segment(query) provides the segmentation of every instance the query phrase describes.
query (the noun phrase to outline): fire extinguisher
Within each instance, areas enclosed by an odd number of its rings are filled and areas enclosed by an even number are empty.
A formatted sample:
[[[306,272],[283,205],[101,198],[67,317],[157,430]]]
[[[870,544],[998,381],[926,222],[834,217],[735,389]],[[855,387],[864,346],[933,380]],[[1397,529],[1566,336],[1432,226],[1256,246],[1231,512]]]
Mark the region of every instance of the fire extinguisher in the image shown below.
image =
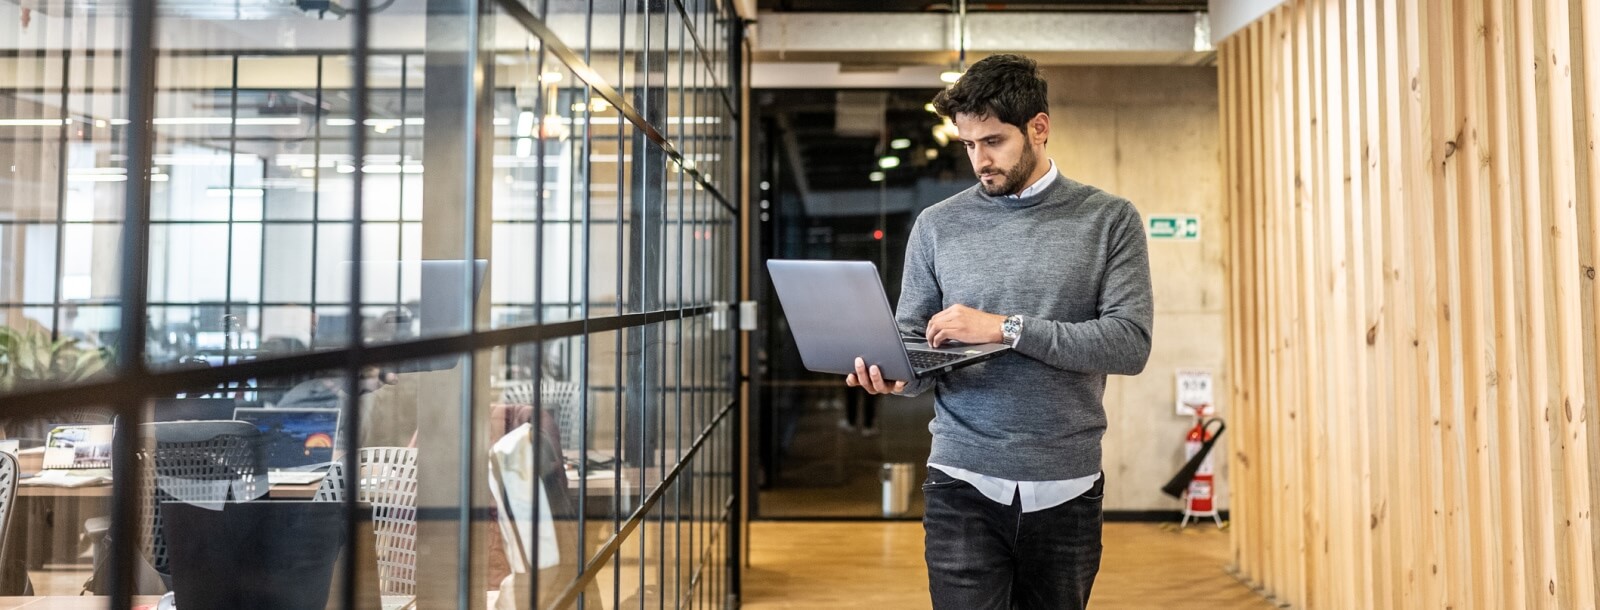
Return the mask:
[[[1212,457],[1209,452],[1203,458],[1189,483],[1185,494],[1188,512],[1196,514],[1205,514],[1213,512],[1213,491],[1214,474]],[[1204,408],[1196,408],[1196,423],[1188,432],[1185,441],[1185,461],[1193,459],[1209,441],[1216,437],[1207,427],[1208,422],[1204,416]]]

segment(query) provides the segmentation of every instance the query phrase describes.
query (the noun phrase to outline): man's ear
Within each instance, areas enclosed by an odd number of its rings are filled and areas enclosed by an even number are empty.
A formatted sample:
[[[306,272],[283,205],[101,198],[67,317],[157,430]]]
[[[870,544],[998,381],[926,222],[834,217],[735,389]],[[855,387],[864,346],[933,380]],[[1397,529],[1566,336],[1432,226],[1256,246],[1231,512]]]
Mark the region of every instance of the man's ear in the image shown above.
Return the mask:
[[[1041,143],[1048,141],[1050,129],[1050,118],[1048,114],[1042,112],[1034,116],[1029,122],[1029,137],[1032,142]]]

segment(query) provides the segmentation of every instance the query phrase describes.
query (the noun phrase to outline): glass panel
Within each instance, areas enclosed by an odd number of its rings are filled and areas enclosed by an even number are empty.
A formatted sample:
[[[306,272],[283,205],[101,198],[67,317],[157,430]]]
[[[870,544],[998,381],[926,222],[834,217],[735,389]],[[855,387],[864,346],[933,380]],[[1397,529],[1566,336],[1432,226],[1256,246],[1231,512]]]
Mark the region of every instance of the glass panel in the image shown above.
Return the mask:
[[[106,520],[112,509],[110,489],[113,410],[103,406],[51,410],[35,416],[12,416],[0,420],[0,469],[9,470],[11,479],[23,478],[16,488],[16,497],[7,499],[11,520],[1,561],[8,568],[0,573],[0,596],[78,596],[88,581],[90,591],[104,596],[104,577],[94,579],[95,556],[109,553]],[[86,608],[110,607],[108,597],[75,598]]]
[[[56,277],[52,272],[56,267],[59,229],[57,224],[18,224],[0,223],[0,260],[0,278],[7,278],[0,282],[0,303],[12,304],[35,303],[49,304],[55,301]]]

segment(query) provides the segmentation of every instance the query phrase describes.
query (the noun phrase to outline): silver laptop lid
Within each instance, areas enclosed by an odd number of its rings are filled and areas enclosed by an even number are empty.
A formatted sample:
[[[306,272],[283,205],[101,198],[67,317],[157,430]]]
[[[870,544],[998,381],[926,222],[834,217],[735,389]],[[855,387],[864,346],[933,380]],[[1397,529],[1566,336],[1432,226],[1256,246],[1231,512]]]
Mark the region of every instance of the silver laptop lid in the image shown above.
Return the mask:
[[[915,376],[875,265],[865,261],[814,261],[773,259],[767,262],[769,272],[804,364],[808,370],[844,375],[854,372],[854,358],[862,356],[868,366],[879,365],[885,380],[912,381]]]

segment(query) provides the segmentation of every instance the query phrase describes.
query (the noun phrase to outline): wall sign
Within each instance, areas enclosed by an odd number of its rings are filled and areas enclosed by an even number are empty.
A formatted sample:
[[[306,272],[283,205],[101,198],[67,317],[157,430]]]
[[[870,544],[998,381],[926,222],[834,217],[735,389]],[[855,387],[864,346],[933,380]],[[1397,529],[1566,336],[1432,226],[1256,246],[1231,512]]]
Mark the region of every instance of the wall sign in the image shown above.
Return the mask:
[[[1148,238],[1152,240],[1197,241],[1200,237],[1200,218],[1195,215],[1164,214],[1164,215],[1149,215],[1146,220]]]

